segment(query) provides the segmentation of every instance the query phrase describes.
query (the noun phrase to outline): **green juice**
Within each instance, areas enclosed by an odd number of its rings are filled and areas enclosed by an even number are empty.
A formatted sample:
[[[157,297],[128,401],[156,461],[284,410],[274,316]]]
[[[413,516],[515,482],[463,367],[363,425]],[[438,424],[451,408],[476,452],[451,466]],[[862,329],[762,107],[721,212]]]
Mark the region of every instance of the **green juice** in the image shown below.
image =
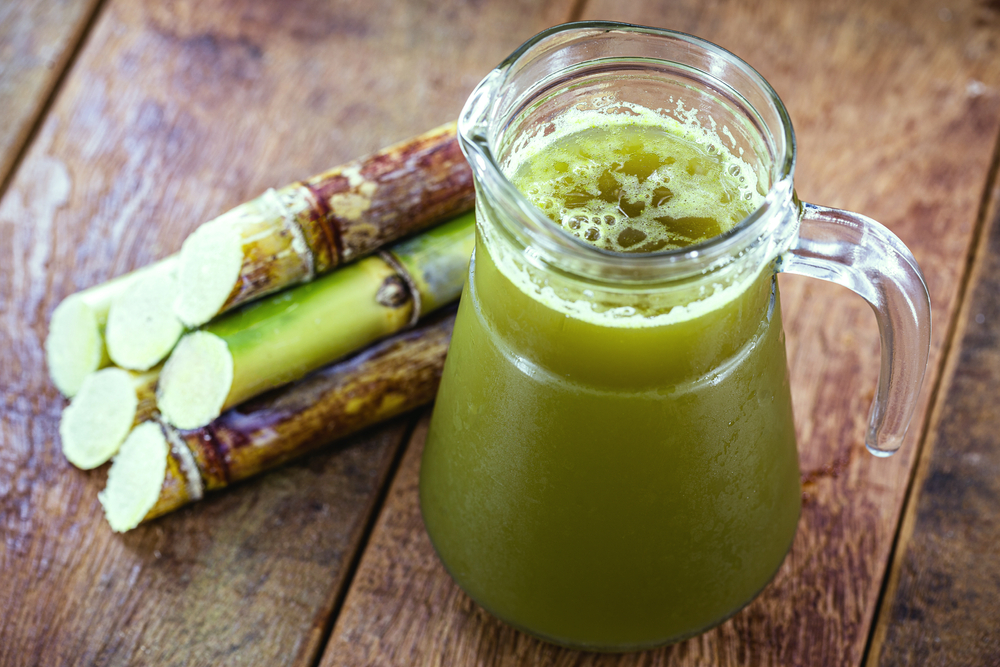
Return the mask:
[[[470,278],[464,292],[423,459],[420,490],[424,520],[433,543],[450,574],[483,607],[514,626],[564,645],[605,650],[642,648],[675,641],[715,625],[750,601],[774,575],[792,542],[800,509],[799,476],[777,287],[771,264],[698,304],[658,309],[657,300],[630,291],[630,307],[551,289],[544,275],[529,277],[501,251],[489,220],[481,222]],[[606,251],[644,253],[685,247],[729,230],[760,202],[754,183],[741,173],[740,161],[697,133],[648,123],[615,124],[568,131],[509,168],[508,178],[566,233]]]

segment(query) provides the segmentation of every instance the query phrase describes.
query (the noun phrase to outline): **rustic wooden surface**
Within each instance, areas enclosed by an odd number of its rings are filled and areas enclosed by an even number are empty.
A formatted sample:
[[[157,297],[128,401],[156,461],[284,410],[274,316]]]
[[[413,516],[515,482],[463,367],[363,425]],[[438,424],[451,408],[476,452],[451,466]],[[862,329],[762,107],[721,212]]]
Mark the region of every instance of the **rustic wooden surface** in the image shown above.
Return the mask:
[[[4,183],[51,95],[60,76],[66,68],[101,0],[5,0],[0,6],[0,115],[0,184]]]
[[[941,361],[941,351],[955,308],[1000,121],[1000,13],[989,6],[967,2],[944,13],[932,2],[838,3],[635,2],[626,4],[593,0],[584,7],[583,18],[614,19],[669,27],[704,36],[745,57],[770,80],[789,107],[799,140],[798,193],[806,200],[865,212],[889,226],[912,248],[926,274],[936,317],[929,374],[912,430],[902,452],[890,460],[876,460],[863,451],[863,432],[878,370],[877,330],[866,304],[838,287],[800,278],[782,278],[783,302],[803,477],[804,511],[793,550],[775,580],[754,603],[720,628],[672,648],[624,657],[598,656],[557,649],[514,632],[480,610],[457,589],[433,555],[416,509],[416,455],[409,450],[362,560],[322,664],[643,665],[853,665],[862,662],[928,405]],[[423,445],[419,432],[409,445],[412,451]]]
[[[857,665],[864,660],[905,497],[947,342],[959,350],[941,391],[909,528],[903,527],[896,589],[891,586],[872,656],[887,664],[960,664],[944,637],[966,638],[989,661],[997,632],[964,593],[986,591],[966,574],[997,550],[975,540],[981,523],[996,528],[996,465],[981,439],[995,436],[996,328],[988,310],[977,324],[973,288],[964,333],[950,340],[1000,122],[1000,10],[996,2],[963,0],[944,8],[930,1],[738,2],[569,0],[501,2],[205,0],[103,0],[92,24],[95,2],[50,2],[0,7],[0,95],[11,89],[19,107],[4,105],[0,165],[17,164],[0,201],[0,665],[97,664]],[[887,224],[913,249],[929,280],[935,317],[932,358],[920,408],[902,453],[877,462],[860,445],[877,371],[878,342],[874,320],[861,300],[836,287],[797,277],[781,281],[803,472],[804,511],[793,553],[760,599],[717,630],[672,648],[622,657],[562,651],[517,633],[480,611],[445,575],[423,531],[414,491],[425,425],[414,431],[394,479],[396,454],[411,432],[413,418],[400,420],[121,536],[109,533],[95,498],[105,474],[75,471],[61,457],[56,428],[62,401],[46,378],[41,348],[49,313],[63,296],[176,251],[193,226],[238,202],[455,118],[473,85],[524,39],[541,29],[579,15],[670,27],[704,36],[743,56],[770,80],[789,107],[799,140],[798,192],[804,200],[861,211]],[[10,43],[22,53],[59,53],[53,71],[34,68],[31,94],[7,56]],[[975,284],[996,285],[995,251]]]
[[[930,431],[915,483],[915,493],[907,508],[893,569],[874,639],[869,664],[886,666],[919,666],[1000,665],[1000,404],[1000,182],[995,181],[986,219],[988,226],[979,250],[945,375],[946,381],[932,417]]]

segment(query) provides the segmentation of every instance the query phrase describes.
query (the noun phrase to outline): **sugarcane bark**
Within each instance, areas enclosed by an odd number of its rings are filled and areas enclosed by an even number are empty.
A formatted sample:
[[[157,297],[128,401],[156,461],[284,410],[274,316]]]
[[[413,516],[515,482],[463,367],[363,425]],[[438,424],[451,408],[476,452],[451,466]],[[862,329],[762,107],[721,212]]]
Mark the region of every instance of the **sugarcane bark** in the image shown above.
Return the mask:
[[[365,255],[394,240],[419,231],[472,208],[475,199],[471,172],[458,144],[454,122],[309,179],[267,193],[243,206],[247,208],[239,216],[239,224],[244,225],[245,252],[239,278],[219,312],[322,274]],[[247,212],[260,217],[251,223]],[[303,249],[309,255],[294,256]]]
[[[436,129],[297,184],[314,206],[297,217],[310,247],[313,251],[316,271],[322,273],[369,253],[385,244],[471,209],[474,203],[474,192],[471,171],[458,143],[455,122]]]
[[[160,427],[163,431],[168,447],[166,472],[159,497],[154,505],[143,518],[142,522],[148,521],[173,511],[189,503],[199,500],[203,497],[204,488],[200,473],[190,450],[187,446],[167,424],[159,423]]]
[[[431,402],[437,391],[454,322],[454,313],[449,313],[425,325],[396,335],[350,358],[322,369],[299,381],[268,393],[226,412],[206,427],[185,431],[161,423],[171,447],[166,476],[158,501],[143,520],[149,520],[199,499],[203,491],[219,489],[272,468],[374,424]],[[193,488],[193,480],[185,473],[179,445],[185,446],[193,456],[202,486]]]

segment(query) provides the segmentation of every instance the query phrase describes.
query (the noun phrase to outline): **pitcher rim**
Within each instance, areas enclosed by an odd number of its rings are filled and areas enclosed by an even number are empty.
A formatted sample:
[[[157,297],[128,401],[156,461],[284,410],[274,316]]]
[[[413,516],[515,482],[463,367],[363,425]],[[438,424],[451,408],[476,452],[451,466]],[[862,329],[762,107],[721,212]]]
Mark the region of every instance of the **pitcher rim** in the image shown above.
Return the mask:
[[[681,269],[695,265],[697,274],[730,262],[733,256],[754,245],[768,234],[764,228],[771,212],[777,217],[789,202],[798,205],[792,186],[796,157],[796,141],[790,117],[784,104],[768,81],[742,58],[710,41],[687,33],[656,27],[609,21],[579,21],[553,26],[531,37],[509,55],[478,84],[466,103],[459,118],[458,133],[461,146],[480,182],[515,206],[533,225],[522,225],[530,238],[530,244],[557,255],[564,252],[583,262],[594,262],[620,269]],[[623,253],[597,247],[567,234],[554,222],[532,204],[509,180],[500,166],[495,153],[494,136],[481,132],[484,120],[493,113],[496,94],[506,80],[512,67],[539,45],[557,35],[568,32],[597,33],[604,31],[635,33],[686,42],[696,48],[722,58],[740,69],[773,107],[780,126],[780,133],[775,133],[765,122],[762,130],[772,142],[779,134],[784,141],[783,155],[776,155],[770,167],[772,182],[761,204],[726,232],[687,247],[646,253]],[[730,86],[727,82],[709,72],[703,72],[704,77]],[[661,58],[662,62],[685,65],[680,61]],[[748,106],[759,116],[761,111],[747,101]],[[488,93],[489,104],[482,104],[483,93]],[[490,176],[500,177],[498,182],[488,182]],[[515,114],[505,120],[509,123]]]

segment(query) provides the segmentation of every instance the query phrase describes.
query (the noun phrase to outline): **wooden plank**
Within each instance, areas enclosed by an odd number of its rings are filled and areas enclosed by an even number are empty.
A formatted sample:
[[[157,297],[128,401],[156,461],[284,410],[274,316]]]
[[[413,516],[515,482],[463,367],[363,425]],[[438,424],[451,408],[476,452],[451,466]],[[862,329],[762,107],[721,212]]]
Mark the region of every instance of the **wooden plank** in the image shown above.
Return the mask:
[[[4,619],[0,626],[0,664],[157,665],[222,664],[310,664],[326,630],[329,615],[401,439],[409,429],[406,419],[298,462],[121,536],[110,534],[95,498],[106,475],[66,474],[59,465],[35,463],[58,446],[51,417],[7,413],[0,421],[5,469],[18,468],[4,500],[5,551],[2,558]]]
[[[67,66],[92,16],[97,10],[100,0],[10,0],[0,4],[0,107],[3,111],[3,121],[0,125],[0,184],[5,182],[11,169],[63,71]]]
[[[176,251],[185,235],[199,223],[272,186],[280,186],[455,118],[474,84],[504,54],[564,10],[568,2],[450,4],[377,0],[233,3],[223,0],[109,1],[0,204],[0,603],[0,664],[311,664],[326,631],[341,585],[406,426],[401,422],[120,536],[109,533],[96,500],[104,475],[73,470],[60,454],[56,421],[64,403],[46,378],[42,350],[47,318],[61,297]]]
[[[799,140],[798,192],[805,200],[862,211],[891,227],[913,250],[928,279],[935,316],[930,368],[913,426],[902,451],[890,460],[875,460],[862,449],[864,428],[878,370],[878,339],[874,320],[862,300],[838,287],[795,277],[781,281],[803,480],[803,513],[793,550],[772,584],[749,607],[715,630],[671,648],[620,657],[574,653],[540,643],[493,620],[458,591],[432,553],[415,508],[417,452],[409,450],[371,538],[329,644],[324,664],[631,665],[857,665],[862,660],[933,385],[939,373],[944,335],[953,316],[992,149],[1000,124],[1000,61],[996,37],[1000,16],[992,7],[967,0],[942,11],[934,2],[835,3],[647,1],[625,4],[595,0],[586,5],[583,16],[662,26],[701,35],[743,56],[770,80],[789,107]],[[416,436],[409,446],[418,451],[423,440]]]
[[[1000,635],[997,631],[1000,614],[1000,414],[996,403],[1000,392],[1000,254],[1000,181],[995,179],[984,238],[979,247],[946,374],[935,408],[926,444],[922,452],[913,493],[909,501],[868,661],[872,665],[1000,665]]]

